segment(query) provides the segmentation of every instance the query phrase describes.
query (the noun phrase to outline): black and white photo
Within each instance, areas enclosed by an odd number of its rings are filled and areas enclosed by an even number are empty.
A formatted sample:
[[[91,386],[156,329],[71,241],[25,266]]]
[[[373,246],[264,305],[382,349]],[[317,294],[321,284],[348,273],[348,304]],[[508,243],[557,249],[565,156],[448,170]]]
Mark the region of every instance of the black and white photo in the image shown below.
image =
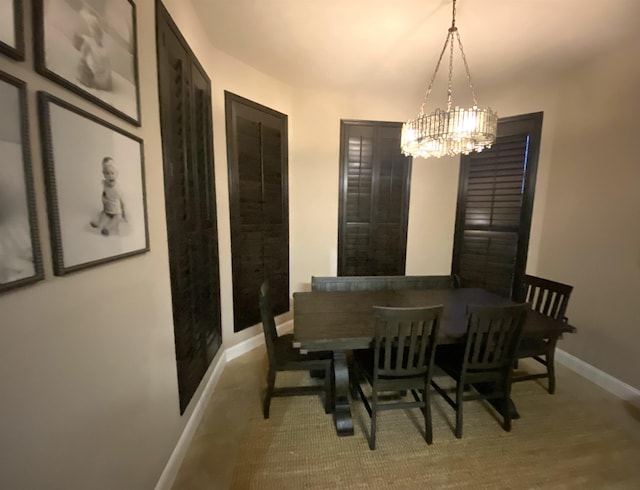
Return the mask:
[[[130,0],[34,0],[36,70],[46,76],[136,125],[140,125],[135,4]]]
[[[20,61],[24,59],[24,43],[23,20],[23,0],[0,0],[0,52]]]
[[[43,145],[45,171],[55,275],[61,275],[95,265],[149,251],[148,238],[142,140],[127,132],[44,92],[39,92],[38,97]]]
[[[41,257],[37,229],[31,162],[30,158],[25,83],[5,73],[0,72],[0,135],[0,292],[40,280],[43,276]]]

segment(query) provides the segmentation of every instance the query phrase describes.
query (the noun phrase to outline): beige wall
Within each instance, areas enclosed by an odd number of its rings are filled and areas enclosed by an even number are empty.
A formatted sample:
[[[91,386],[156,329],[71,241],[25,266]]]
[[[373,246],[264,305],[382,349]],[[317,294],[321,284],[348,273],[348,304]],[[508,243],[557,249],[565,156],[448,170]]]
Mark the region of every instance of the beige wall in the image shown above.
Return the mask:
[[[32,72],[32,48],[27,24],[27,61],[20,64],[0,55],[0,69],[27,81],[31,137],[39,222],[46,279],[34,285],[0,295],[0,489],[38,488],[149,489],[155,486],[202,390],[202,385],[182,418],[179,412],[168,263],[156,66],[154,1],[136,1],[137,11],[142,118],[142,128],[135,128]],[[35,99],[36,90],[48,91],[141,137],[144,141],[150,253],[60,277],[53,277]],[[176,0],[164,2],[212,80],[217,208],[220,239],[220,263],[224,349],[259,332],[257,327],[233,336],[229,225],[224,110],[224,90],[228,90],[293,116],[290,88],[219,52],[209,44],[187,2]],[[28,4],[25,19],[31,18]]]
[[[38,211],[46,278],[42,283],[0,295],[0,488],[106,488],[146,489],[154,487],[193,409],[193,401],[184,417],[179,417],[168,269],[156,77],[154,11],[152,0],[137,2],[143,127],[135,129],[31,72],[31,45],[28,41],[26,63],[17,63],[0,56],[0,67],[29,83],[30,124]],[[637,88],[640,83],[636,43],[622,56],[604,56],[568,74],[559,84],[530,76],[478,93],[503,116],[543,110],[545,114],[528,271],[572,283],[577,288],[568,313],[581,332],[562,341],[561,347],[634,386],[640,387],[639,371],[630,360],[638,357],[637,315],[632,308],[640,273],[638,212],[640,199],[636,143],[639,131]],[[335,274],[337,240],[339,119],[403,120],[413,115],[420,101],[391,94],[335,94],[291,88],[225,55],[210,45],[186,0],[164,2],[212,80],[214,139],[224,349],[260,332],[258,327],[233,335],[230,248],[224,109],[224,89],[289,114],[291,291],[307,289],[311,274]],[[151,252],[59,278],[52,275],[35,101],[36,90],[47,90],[144,138]],[[406,273],[447,274],[450,266],[458,172],[456,159],[416,160],[413,169]],[[615,150],[601,149],[592,144],[614,146]]]
[[[560,347],[586,362],[635,387],[640,389],[640,316],[637,305],[640,294],[640,162],[638,156],[638,144],[640,140],[640,57],[640,37],[569,73],[562,82],[549,183],[537,272],[566,281],[575,287],[568,312],[570,321],[579,328],[579,334],[566,336]]]

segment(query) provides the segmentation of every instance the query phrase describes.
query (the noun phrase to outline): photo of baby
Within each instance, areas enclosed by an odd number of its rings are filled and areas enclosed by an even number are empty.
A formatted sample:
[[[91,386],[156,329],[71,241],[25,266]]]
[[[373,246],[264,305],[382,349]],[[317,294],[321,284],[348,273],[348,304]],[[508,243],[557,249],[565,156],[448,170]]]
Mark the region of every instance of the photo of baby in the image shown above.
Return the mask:
[[[41,92],[37,95],[45,117],[41,123],[45,126],[45,168],[49,184],[47,190],[54,218],[53,234],[54,256],[54,272],[58,275],[148,250],[142,143],[140,139],[51,95]]]
[[[37,18],[43,21],[36,23],[36,28],[42,31],[42,45],[36,45],[36,69],[47,76],[54,75],[53,79],[83,94],[87,93],[124,115],[138,122],[138,101],[135,16],[135,4],[130,0],[44,0],[36,5]]]
[[[104,178],[102,182],[103,188],[101,196],[102,206],[102,210],[96,219],[90,222],[91,226],[100,230],[100,233],[105,236],[119,233],[119,223],[126,220],[125,205],[120,191],[116,181],[118,175],[117,170],[112,158],[108,157],[104,157],[102,161],[102,171]]]

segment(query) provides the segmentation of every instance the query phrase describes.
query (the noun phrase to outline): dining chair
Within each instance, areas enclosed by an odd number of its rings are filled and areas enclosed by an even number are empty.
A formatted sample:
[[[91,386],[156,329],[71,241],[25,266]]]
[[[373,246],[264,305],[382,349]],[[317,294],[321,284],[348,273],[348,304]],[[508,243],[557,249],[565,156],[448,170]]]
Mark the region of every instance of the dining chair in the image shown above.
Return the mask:
[[[423,412],[425,424],[425,439],[428,444],[432,444],[432,430],[429,385],[433,369],[434,356],[440,322],[443,310],[442,306],[411,308],[374,307],[373,314],[375,325],[375,335],[372,349],[355,351],[352,369],[352,397],[358,392],[371,419],[369,446],[371,450],[375,450],[376,438],[377,412],[394,409],[420,408]],[[388,392],[406,394],[410,390],[414,401],[407,401],[402,395],[389,402],[381,403],[381,393]],[[371,404],[360,383],[365,379],[371,387]]]
[[[507,431],[511,431],[510,397],[512,368],[521,336],[525,317],[528,306],[524,304],[505,306],[468,306],[469,318],[464,343],[442,345],[438,347],[435,358],[435,365],[456,381],[454,399],[432,377],[431,384],[434,388],[456,412],[455,436],[461,439],[463,423],[463,405],[465,401],[486,399],[498,401],[503,417],[503,428]]]
[[[566,311],[573,286],[530,275],[524,275],[524,297],[520,299],[530,305],[531,309],[557,320],[567,322]],[[551,338],[526,336],[522,340],[518,350],[517,359],[532,358],[546,367],[546,371],[542,373],[532,373],[524,374],[514,373],[512,382],[518,382],[543,378],[548,378],[548,392],[554,395],[556,385],[554,359],[557,341],[559,337],[555,336]]]
[[[318,393],[324,393],[324,403],[325,413],[330,413],[333,402],[333,375],[332,352],[312,352],[305,354],[293,346],[293,334],[278,335],[275,322],[269,291],[269,285],[266,280],[260,287],[259,300],[260,311],[268,357],[268,365],[267,384],[263,407],[263,415],[265,419],[269,418],[271,398],[277,396],[289,396],[306,395]],[[297,386],[275,387],[276,376],[277,372],[288,371],[315,371],[317,370],[324,371],[324,385]]]

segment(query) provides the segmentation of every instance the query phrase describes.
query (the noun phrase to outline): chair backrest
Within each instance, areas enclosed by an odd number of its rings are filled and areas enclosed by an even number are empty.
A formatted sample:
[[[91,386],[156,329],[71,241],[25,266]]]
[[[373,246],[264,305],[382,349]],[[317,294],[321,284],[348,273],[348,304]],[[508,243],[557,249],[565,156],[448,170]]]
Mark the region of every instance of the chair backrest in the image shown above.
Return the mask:
[[[469,315],[463,363],[463,372],[471,373],[488,372],[510,372],[512,366],[515,361],[516,352],[521,336],[528,304],[523,304],[504,306],[480,306],[472,305],[468,307]]]
[[[569,300],[573,287],[569,285],[534,276],[530,275],[524,275],[524,296],[523,301],[530,304],[531,309],[550,317],[561,320],[565,318]]]
[[[259,302],[260,312],[263,329],[268,356],[271,363],[275,363],[275,341],[278,337],[269,290],[269,286],[268,281],[265,281],[261,284],[259,296]]]
[[[397,377],[420,376],[432,370],[440,322],[443,310],[442,306],[411,308],[403,308],[381,307],[373,306],[373,314],[375,323],[374,376]]]
[[[311,286],[313,291],[355,291],[394,290],[419,289],[446,289],[458,287],[457,277],[450,275],[429,275],[427,276],[350,276],[326,277],[312,276]]]

